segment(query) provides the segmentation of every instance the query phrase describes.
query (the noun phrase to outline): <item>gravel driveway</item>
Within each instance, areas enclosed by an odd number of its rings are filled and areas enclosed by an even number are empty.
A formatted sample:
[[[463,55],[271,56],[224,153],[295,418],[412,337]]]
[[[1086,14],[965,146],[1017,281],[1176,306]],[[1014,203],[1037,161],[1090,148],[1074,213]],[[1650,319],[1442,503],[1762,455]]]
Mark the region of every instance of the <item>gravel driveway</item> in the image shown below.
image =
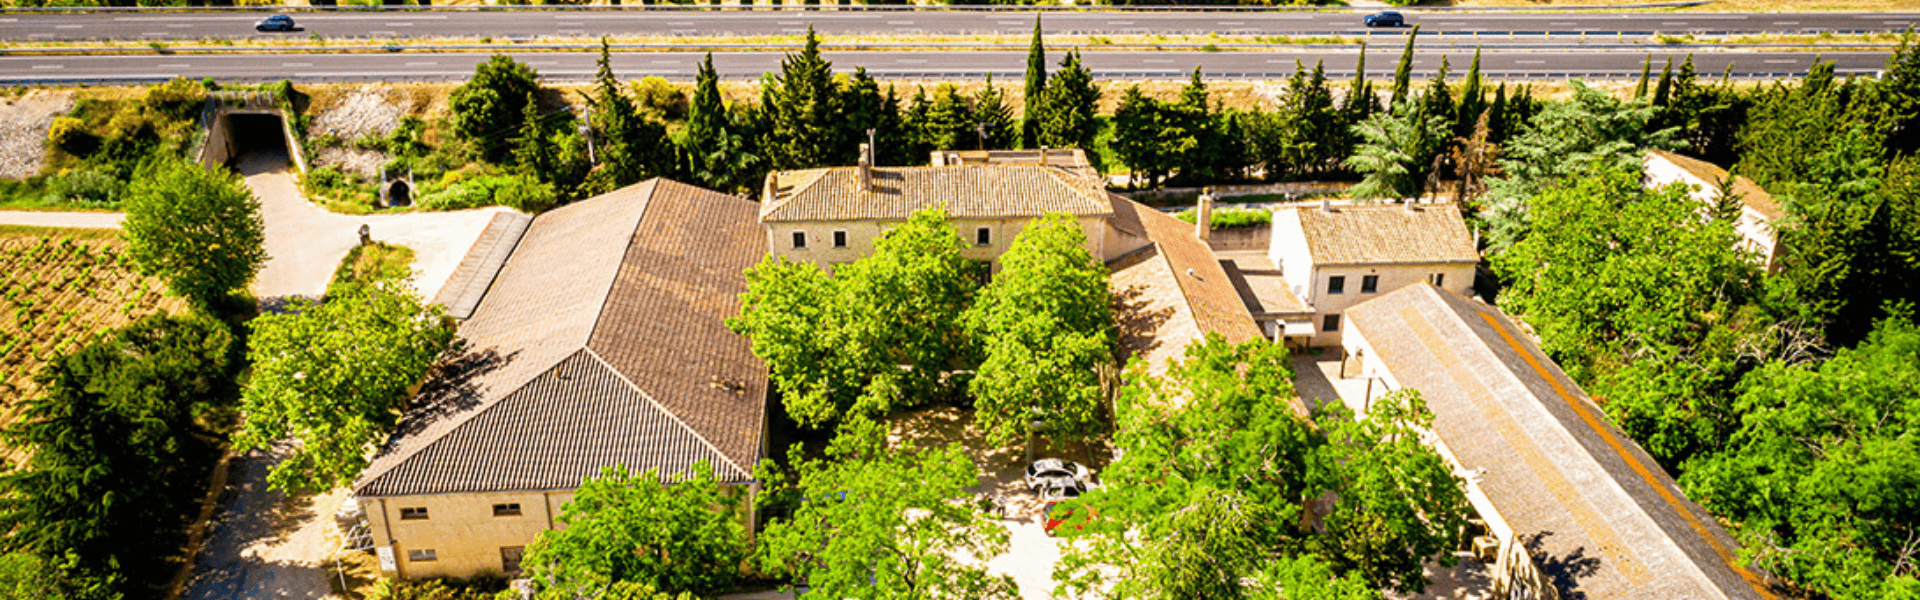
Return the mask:
[[[330,513],[348,494],[344,488],[325,494],[291,498],[285,494],[267,489],[267,471],[283,454],[255,452],[238,458],[206,540],[197,557],[194,571],[181,600],[317,600],[329,597],[331,569],[327,560],[339,545],[339,535]]]

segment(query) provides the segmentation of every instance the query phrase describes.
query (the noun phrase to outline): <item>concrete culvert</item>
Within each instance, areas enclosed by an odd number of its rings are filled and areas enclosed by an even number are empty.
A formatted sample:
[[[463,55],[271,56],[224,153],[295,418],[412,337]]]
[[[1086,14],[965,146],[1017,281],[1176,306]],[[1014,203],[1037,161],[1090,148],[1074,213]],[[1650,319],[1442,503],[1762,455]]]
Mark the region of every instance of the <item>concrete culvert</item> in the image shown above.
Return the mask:
[[[411,188],[405,180],[392,180],[382,186],[381,198],[384,205],[390,207],[405,207],[411,205]]]

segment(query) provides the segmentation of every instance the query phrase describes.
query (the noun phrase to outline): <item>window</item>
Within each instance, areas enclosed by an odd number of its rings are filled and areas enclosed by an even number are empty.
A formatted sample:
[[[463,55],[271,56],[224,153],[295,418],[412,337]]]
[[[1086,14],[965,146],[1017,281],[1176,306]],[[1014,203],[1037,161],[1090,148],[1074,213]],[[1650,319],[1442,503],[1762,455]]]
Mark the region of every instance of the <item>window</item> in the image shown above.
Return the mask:
[[[1361,293],[1369,294],[1377,292],[1379,276],[1375,275],[1363,275]]]
[[[1430,279],[1433,285],[1437,287],[1440,287],[1444,285],[1444,273],[1433,273]]]
[[[1328,332],[1337,331],[1340,326],[1340,315],[1328,315],[1324,317],[1322,332]]]
[[[520,504],[516,503],[507,503],[503,504],[493,504],[493,515],[497,517],[508,516],[518,516],[522,515],[522,510]]]
[[[1328,278],[1328,286],[1327,293],[1332,294],[1340,294],[1344,293],[1344,284],[1345,280],[1344,276],[1332,276]]]
[[[976,240],[975,244],[978,246],[987,246],[991,245],[991,229],[986,227],[981,227],[976,229]]]
[[[501,547],[500,550],[502,561],[502,572],[508,574],[518,574],[521,570],[521,561],[524,551],[524,546],[513,546],[511,547]]]
[[[428,510],[424,507],[404,507],[400,509],[400,516],[401,520],[424,520],[428,519]]]
[[[408,560],[411,562],[431,562],[437,560],[437,555],[435,549],[414,549],[408,551]]]
[[[792,247],[796,249],[802,249],[806,248],[806,236],[805,232],[797,231],[792,233]]]
[[[847,247],[847,233],[844,231],[835,231],[832,233],[833,247],[838,248],[843,248]]]

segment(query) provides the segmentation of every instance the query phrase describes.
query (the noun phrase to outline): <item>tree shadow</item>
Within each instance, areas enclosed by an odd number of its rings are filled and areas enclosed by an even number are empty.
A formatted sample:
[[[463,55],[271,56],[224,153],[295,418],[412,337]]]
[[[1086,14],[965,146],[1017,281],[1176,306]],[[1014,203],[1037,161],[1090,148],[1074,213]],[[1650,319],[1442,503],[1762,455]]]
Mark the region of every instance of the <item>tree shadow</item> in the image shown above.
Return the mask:
[[[1148,296],[1149,290],[1143,285],[1133,285],[1113,293],[1113,304],[1118,341],[1123,360],[1128,357],[1146,354],[1160,346],[1156,333],[1160,327],[1173,317],[1175,310],[1170,306],[1155,308]]]
[[[267,560],[252,556],[238,555],[219,557],[204,555],[195,574],[179,597],[183,600],[225,600],[243,598],[272,598],[282,600],[319,600],[328,596],[332,586],[328,583],[333,575],[330,561],[315,563]]]
[[[463,340],[455,342],[455,347],[449,350],[449,356],[434,367],[391,437],[396,438],[418,433],[434,423],[478,406],[485,400],[485,394],[479,383],[482,377],[508,365],[516,358],[519,352],[504,355],[492,348],[481,351],[467,349]]]
[[[1596,556],[1588,556],[1584,547],[1576,547],[1562,555],[1555,555],[1546,549],[1546,539],[1552,536],[1553,531],[1535,533],[1525,538],[1523,545],[1533,557],[1541,572],[1559,592],[1561,600],[1587,600],[1586,594],[1578,589],[1579,580],[1597,574],[1602,560]]]

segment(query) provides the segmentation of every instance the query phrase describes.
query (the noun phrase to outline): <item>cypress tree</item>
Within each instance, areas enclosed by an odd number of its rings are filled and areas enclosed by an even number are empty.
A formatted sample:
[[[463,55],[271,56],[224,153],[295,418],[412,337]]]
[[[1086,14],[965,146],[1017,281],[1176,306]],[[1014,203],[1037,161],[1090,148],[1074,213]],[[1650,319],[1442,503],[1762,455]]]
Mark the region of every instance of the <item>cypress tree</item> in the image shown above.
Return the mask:
[[[1456,137],[1465,138],[1471,136],[1478,118],[1485,107],[1485,98],[1480,70],[1480,48],[1476,47],[1475,53],[1461,88],[1454,120]]]
[[[1036,15],[1032,40],[1030,45],[1024,89],[1021,141],[1021,147],[1032,148],[1036,147],[1039,120],[1038,115],[1043,111],[1041,105],[1047,82],[1047,77],[1040,16]]]
[[[1411,64],[1413,59],[1415,39],[1421,26],[1415,25],[1409,33],[1404,49],[1397,66],[1389,103],[1390,108],[1397,106],[1409,96],[1410,88]]]
[[[1488,110],[1488,117],[1489,141],[1496,145],[1502,144],[1509,137],[1510,127],[1507,112],[1508,101],[1505,83],[1503,82],[1496,89],[1493,102]]]
[[[522,124],[514,141],[515,146],[512,154],[516,167],[523,172],[546,182],[554,171],[550,160],[555,154],[544,134],[546,129],[542,126],[537,97],[529,93],[523,108]]]
[[[1669,55],[1655,89],[1651,105],[1658,107],[1666,107],[1669,103],[1673,80],[1672,58]]]
[[[644,176],[638,146],[645,143],[637,126],[635,108],[631,101],[623,92],[610,66],[610,54],[607,42],[603,37],[589,122],[593,130],[598,148],[597,157],[599,163],[605,165],[611,176],[610,184],[615,187],[635,182]]]
[[[1366,46],[1363,41],[1357,61],[1354,80],[1350,86],[1347,101],[1344,107],[1345,111],[1350,115],[1352,120],[1356,121],[1372,112],[1372,106],[1376,101],[1373,97],[1371,90],[1371,84],[1366,79],[1365,70]]]
[[[1650,77],[1651,55],[1649,52],[1643,65],[1643,69],[1635,88],[1633,98],[1637,100],[1644,99],[1648,91],[1648,86]]]

